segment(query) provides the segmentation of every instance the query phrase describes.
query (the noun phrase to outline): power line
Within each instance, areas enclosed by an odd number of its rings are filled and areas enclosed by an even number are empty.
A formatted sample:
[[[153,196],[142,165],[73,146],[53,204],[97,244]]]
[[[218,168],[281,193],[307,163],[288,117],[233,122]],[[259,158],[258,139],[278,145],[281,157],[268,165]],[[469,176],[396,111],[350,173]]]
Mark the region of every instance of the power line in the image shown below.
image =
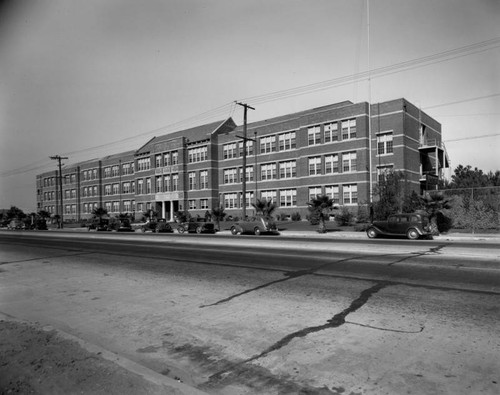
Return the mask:
[[[454,142],[458,141],[471,140],[490,137],[500,136],[500,133],[495,133],[497,134],[492,134],[476,136],[467,137],[463,138],[448,140],[444,140],[445,143]]]

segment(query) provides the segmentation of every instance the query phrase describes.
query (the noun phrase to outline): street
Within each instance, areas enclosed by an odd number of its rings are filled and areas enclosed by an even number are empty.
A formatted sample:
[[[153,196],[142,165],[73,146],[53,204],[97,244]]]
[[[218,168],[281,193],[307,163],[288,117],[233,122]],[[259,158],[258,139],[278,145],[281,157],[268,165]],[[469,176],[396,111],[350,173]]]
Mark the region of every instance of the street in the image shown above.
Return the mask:
[[[499,392],[500,352],[498,325],[500,314],[500,246],[494,243],[435,241],[379,240],[307,240],[290,237],[238,237],[171,235],[1,232],[0,237],[0,313],[17,319],[49,325],[124,357],[155,371],[212,394],[471,394],[495,394]]]

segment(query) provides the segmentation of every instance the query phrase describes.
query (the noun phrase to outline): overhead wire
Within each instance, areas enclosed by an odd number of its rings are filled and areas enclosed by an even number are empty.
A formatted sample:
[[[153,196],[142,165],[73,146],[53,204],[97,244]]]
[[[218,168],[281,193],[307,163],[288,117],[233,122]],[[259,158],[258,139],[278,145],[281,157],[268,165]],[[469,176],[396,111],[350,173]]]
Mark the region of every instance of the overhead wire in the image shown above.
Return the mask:
[[[260,104],[329,89],[370,78],[375,78],[441,62],[489,50],[500,46],[500,37],[488,40],[414,59],[379,68],[320,82],[246,98],[241,100],[254,104]],[[157,134],[165,134],[176,131],[180,128],[220,116],[228,113],[232,115],[236,109],[235,102],[230,102],[215,108],[168,125],[133,136],[127,137],[120,140],[78,150],[62,153],[67,156],[76,156],[91,152],[98,156],[112,147],[116,150],[118,146],[126,147],[128,142],[132,143],[138,139]],[[39,161],[20,168],[0,172],[0,176],[4,177],[26,173],[38,169],[47,162]],[[486,96],[426,107],[426,109],[465,102],[490,97],[500,96],[500,93]]]

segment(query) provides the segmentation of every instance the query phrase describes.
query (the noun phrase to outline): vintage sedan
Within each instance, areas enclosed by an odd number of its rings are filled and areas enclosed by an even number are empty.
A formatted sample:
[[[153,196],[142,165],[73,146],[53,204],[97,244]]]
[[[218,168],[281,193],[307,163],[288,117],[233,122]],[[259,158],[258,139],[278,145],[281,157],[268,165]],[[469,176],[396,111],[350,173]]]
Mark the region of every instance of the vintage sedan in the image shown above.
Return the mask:
[[[404,236],[412,240],[420,238],[428,238],[432,237],[430,226],[429,218],[425,215],[413,213],[409,213],[407,214],[395,214],[390,216],[384,221],[374,221],[367,230],[367,236],[370,238],[375,238],[379,236],[386,236],[399,237]]]
[[[212,234],[216,232],[215,225],[214,223],[205,221],[202,217],[197,219],[191,219],[187,222],[180,223],[177,229],[179,233],[199,233],[197,234],[206,233],[212,233]]]
[[[141,232],[167,233],[172,233],[173,231],[172,226],[164,219],[161,219],[157,220],[149,221],[143,224],[139,228]]]
[[[231,232],[233,235],[237,235],[246,233],[250,233],[256,235],[260,235],[265,233],[270,234],[279,234],[276,223],[270,218],[259,217],[248,221],[240,221],[235,223],[231,228]]]

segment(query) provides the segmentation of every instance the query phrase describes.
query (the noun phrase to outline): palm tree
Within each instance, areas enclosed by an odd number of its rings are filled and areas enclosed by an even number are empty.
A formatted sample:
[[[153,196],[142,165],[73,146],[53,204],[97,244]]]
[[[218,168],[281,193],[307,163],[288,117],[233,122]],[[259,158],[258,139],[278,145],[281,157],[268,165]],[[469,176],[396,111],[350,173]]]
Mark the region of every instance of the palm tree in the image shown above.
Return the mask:
[[[430,223],[431,232],[435,235],[439,235],[439,231],[437,223],[437,218],[438,214],[443,214],[443,210],[452,208],[451,200],[445,198],[443,192],[437,191],[426,192],[426,193],[422,198],[423,203],[426,211],[429,217]]]
[[[224,207],[222,206],[217,206],[212,208],[212,212],[211,213],[213,219],[214,217],[217,226],[217,230],[220,231],[220,221],[223,220],[227,213],[224,212]]]
[[[103,217],[107,216],[108,213],[106,209],[102,207],[98,207],[98,208],[93,209],[92,213],[95,218],[99,218],[99,222],[101,225]]]
[[[272,218],[272,215],[277,208],[277,205],[270,200],[264,199],[257,199],[255,203],[251,203],[254,208],[255,208],[256,212],[256,214],[261,214],[264,218],[268,219]]]
[[[326,195],[318,195],[308,203],[308,208],[312,215],[317,217],[319,221],[319,226],[317,231],[320,233],[326,233],[326,220],[330,212],[334,208],[334,203],[333,199]]]

